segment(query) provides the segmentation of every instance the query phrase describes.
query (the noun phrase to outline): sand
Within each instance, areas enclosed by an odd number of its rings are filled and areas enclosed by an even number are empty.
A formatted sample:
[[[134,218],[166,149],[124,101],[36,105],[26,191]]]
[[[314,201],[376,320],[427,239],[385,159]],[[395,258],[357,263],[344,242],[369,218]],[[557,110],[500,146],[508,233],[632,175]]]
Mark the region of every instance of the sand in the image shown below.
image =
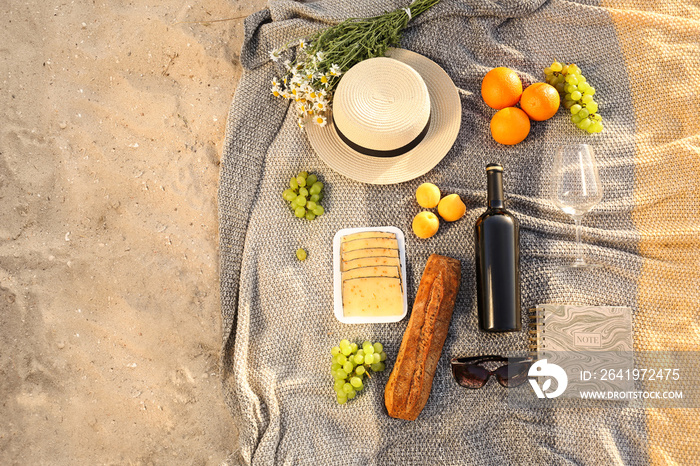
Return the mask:
[[[0,464],[218,464],[236,449],[237,429],[223,401],[218,374],[221,331],[218,273],[218,227],[216,201],[219,168],[227,111],[242,70],[238,60],[244,27],[241,19],[204,24],[183,22],[241,17],[265,7],[264,0],[184,2],[115,2],[30,0],[5,4],[0,33],[0,329]]]

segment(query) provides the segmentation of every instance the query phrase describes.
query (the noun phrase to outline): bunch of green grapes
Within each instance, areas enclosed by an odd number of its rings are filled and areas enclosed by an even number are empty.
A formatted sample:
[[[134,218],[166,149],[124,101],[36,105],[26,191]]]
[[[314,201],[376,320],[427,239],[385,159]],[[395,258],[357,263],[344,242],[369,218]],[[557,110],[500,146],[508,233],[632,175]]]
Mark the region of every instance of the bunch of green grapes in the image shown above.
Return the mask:
[[[290,203],[296,217],[310,220],[314,220],[317,216],[323,215],[325,211],[321,204],[323,197],[323,183],[317,179],[317,175],[302,171],[298,175],[291,177],[289,184],[289,188],[285,190],[282,195],[284,199]]]
[[[338,346],[333,347],[331,351],[332,357],[332,363],[331,372],[334,379],[334,389],[337,395],[337,402],[342,405],[356,396],[357,392],[364,388],[363,378],[369,375],[369,369],[373,372],[382,372],[385,368],[386,354],[383,350],[383,345],[378,342],[372,344],[370,341],[365,341],[360,349],[356,343],[350,343],[347,339],[342,339]]]
[[[555,87],[563,98],[563,106],[571,111],[571,121],[579,128],[590,133],[600,133],[603,129],[602,117],[598,113],[598,104],[594,101],[595,88],[587,82],[586,78],[581,74],[581,70],[574,64],[564,65],[555,61],[551,66],[544,69],[545,76],[548,83]]]

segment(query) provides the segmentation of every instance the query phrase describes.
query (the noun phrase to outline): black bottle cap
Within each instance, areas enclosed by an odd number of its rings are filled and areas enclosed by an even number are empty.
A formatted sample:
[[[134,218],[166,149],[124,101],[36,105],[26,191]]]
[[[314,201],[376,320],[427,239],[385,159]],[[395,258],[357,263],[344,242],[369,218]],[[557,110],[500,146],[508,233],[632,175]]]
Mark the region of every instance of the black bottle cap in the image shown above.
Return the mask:
[[[494,163],[489,163],[486,167],[486,171],[496,170],[502,172],[503,172],[503,168],[500,164]]]
[[[492,163],[487,165],[486,169],[487,177],[487,205],[491,208],[504,208],[504,196],[502,180],[503,167],[499,164]]]

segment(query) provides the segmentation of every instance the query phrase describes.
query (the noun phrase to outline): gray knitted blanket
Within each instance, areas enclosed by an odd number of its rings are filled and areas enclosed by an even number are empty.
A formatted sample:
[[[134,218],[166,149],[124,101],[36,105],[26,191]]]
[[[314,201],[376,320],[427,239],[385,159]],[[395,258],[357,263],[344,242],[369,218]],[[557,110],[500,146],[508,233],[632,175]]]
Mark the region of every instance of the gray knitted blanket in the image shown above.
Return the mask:
[[[491,335],[477,330],[473,224],[485,208],[485,164],[502,163],[508,207],[521,222],[522,308],[546,302],[631,306],[636,330],[653,326],[651,318],[639,315],[638,288],[643,259],[638,249],[641,236],[632,219],[635,206],[635,118],[624,55],[609,11],[593,1],[533,0],[514,1],[445,0],[411,22],[404,33],[401,47],[423,54],[444,68],[460,91],[463,114],[459,138],[447,156],[429,173],[405,184],[378,186],[357,183],[333,172],[316,156],[287,101],[270,96],[270,79],[281,75],[281,68],[267,57],[271,49],[349,17],[372,16],[409,4],[407,0],[330,0],[307,4],[278,0],[248,18],[241,60],[245,69],[230,110],[222,162],[219,198],[223,337],[222,372],[225,399],[240,428],[240,448],[229,460],[246,464],[572,464],[649,463],[647,426],[643,409],[624,407],[577,410],[542,407],[513,407],[506,401],[506,390],[492,380],[481,390],[466,390],[453,382],[449,369],[450,357],[526,351],[526,332]],[[333,317],[332,237],[340,228],[395,225],[406,233],[409,304],[413,301],[427,257],[433,252],[460,259],[463,277],[455,311],[427,406],[415,422],[389,418],[382,394],[409,318],[397,324],[343,325]],[[578,64],[595,87],[607,130],[593,137],[577,129],[564,114],[534,126],[526,141],[513,147],[493,142],[488,127],[493,111],[484,104],[479,93],[482,76],[496,65],[512,67],[528,82],[543,81],[542,69],[555,59]],[[594,145],[605,190],[603,202],[583,220],[587,254],[607,266],[585,274],[559,273],[555,267],[573,252],[574,223],[547,200],[553,155],[559,144],[585,142]],[[382,341],[389,357],[386,371],[372,378],[358,397],[341,407],[336,402],[330,374],[330,349],[342,339]],[[425,241],[411,233],[411,219],[420,209],[413,199],[417,185],[432,181],[445,193],[458,193],[467,205],[467,216],[452,224],[442,224],[438,235]],[[281,195],[291,175],[303,170],[318,173],[326,186],[325,215],[311,222],[293,217]],[[294,255],[299,246],[308,250],[308,259],[301,263]]]

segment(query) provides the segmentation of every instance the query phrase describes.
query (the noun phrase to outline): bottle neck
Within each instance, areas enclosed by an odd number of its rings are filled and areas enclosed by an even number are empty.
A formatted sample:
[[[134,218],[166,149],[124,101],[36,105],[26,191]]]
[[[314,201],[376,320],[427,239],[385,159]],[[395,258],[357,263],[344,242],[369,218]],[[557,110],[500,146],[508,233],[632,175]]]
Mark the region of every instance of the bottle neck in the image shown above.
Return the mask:
[[[489,208],[499,208],[503,209],[505,206],[502,179],[502,172],[498,170],[489,170],[487,173],[487,204]]]

